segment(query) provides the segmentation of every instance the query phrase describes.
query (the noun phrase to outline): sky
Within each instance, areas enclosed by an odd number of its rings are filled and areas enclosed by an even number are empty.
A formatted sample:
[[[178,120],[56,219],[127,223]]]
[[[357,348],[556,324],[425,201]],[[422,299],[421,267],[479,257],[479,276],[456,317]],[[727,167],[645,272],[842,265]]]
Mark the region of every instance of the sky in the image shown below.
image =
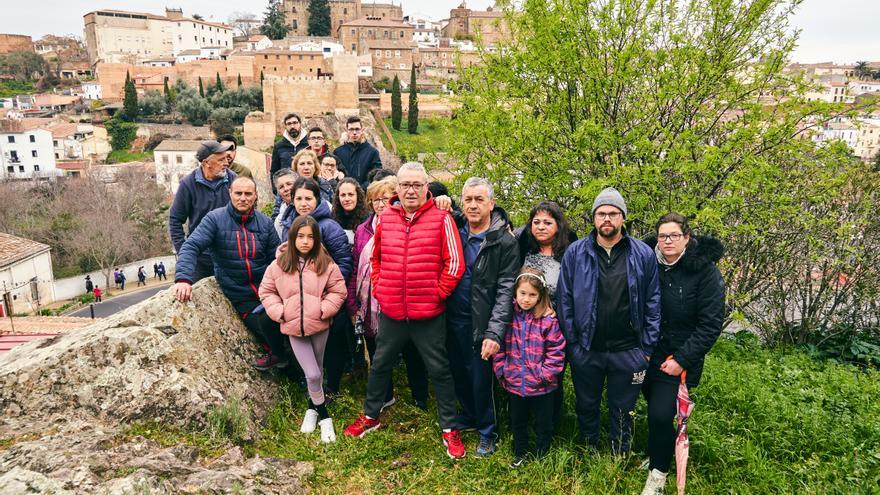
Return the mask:
[[[233,12],[249,12],[261,17],[267,0],[169,0],[165,1],[149,0],[3,0],[0,9],[0,33],[29,34],[36,40],[45,34],[75,34],[82,37],[83,24],[82,16],[87,12],[101,8],[110,8],[164,14],[165,6],[182,8],[185,15],[200,14],[207,20],[225,22]],[[842,63],[852,63],[859,60],[880,61],[880,32],[877,28],[877,22],[880,17],[880,0],[804,0],[799,11],[791,20],[792,27],[801,30],[800,41],[792,60],[805,63],[831,61]],[[456,7],[462,0],[404,0],[404,15],[424,15],[433,19],[448,18],[449,10]],[[483,9],[495,2],[491,0],[468,0],[468,7],[476,9]],[[402,0],[390,0],[398,4]]]

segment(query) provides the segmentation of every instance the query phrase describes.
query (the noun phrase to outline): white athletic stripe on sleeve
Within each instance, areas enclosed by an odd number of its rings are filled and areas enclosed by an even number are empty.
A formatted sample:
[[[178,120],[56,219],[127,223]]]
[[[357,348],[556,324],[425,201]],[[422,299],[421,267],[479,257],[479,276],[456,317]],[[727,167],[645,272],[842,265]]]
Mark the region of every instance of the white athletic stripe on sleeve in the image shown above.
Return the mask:
[[[446,238],[448,249],[450,253],[450,257],[449,274],[453,276],[456,274],[460,261],[454,240],[453,235],[458,235],[457,231],[454,227],[451,216],[447,215],[444,220],[444,226],[447,238]]]

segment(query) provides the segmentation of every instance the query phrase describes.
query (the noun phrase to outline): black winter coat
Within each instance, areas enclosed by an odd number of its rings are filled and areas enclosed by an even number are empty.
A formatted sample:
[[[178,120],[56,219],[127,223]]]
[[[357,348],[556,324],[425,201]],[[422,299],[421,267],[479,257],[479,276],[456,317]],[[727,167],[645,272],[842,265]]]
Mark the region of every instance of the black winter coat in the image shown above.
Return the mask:
[[[695,386],[699,383],[703,368],[704,358],[719,337],[725,316],[725,285],[716,264],[724,252],[723,244],[715,238],[703,236],[692,236],[683,257],[672,267],[658,265],[661,290],[661,314],[660,339],[652,356],[651,366],[657,369],[670,354],[687,372],[687,386]],[[655,236],[643,241],[653,249],[658,242]]]
[[[338,163],[345,168],[347,176],[351,177],[358,181],[365,190],[368,184],[367,177],[371,170],[382,168],[382,163],[378,150],[368,142],[356,143],[348,142],[336,148],[332,153],[337,157]]]
[[[475,348],[480,348],[483,339],[488,338],[502,345],[505,334],[513,316],[514,283],[520,267],[518,242],[509,229],[510,223],[507,213],[497,205],[493,211],[489,229],[472,268],[471,291],[471,313],[473,328],[473,337]],[[467,221],[462,213],[457,213],[453,215],[459,229],[467,228]]]
[[[283,137],[274,144],[273,148],[269,178],[272,186],[273,193],[277,193],[273,178],[275,173],[284,168],[291,168],[292,164],[292,160],[298,152],[308,147],[308,141],[304,137],[297,146],[290,142],[286,137]]]

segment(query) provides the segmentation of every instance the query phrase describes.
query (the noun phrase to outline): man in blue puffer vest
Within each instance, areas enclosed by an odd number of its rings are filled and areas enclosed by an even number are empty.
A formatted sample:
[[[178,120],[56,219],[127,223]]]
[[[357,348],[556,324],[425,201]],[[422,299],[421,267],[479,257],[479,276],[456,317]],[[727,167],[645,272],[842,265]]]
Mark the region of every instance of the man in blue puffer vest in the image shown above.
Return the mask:
[[[217,282],[242,319],[247,328],[260,338],[268,348],[267,354],[257,359],[253,364],[256,369],[282,368],[288,365],[287,350],[278,323],[272,321],[266,314],[259,300],[258,291],[265,270],[275,258],[275,253],[280,241],[270,219],[254,208],[257,199],[256,184],[251,178],[241,177],[235,180],[230,188],[231,201],[224,207],[213,210],[205,216],[192,234],[188,237],[179,251],[175,279],[175,294],[178,301],[184,302],[191,299],[193,276],[199,256],[207,253],[213,261],[213,267]]]
[[[598,448],[600,406],[603,388],[607,379],[607,399],[610,421],[609,434],[613,453],[622,454],[629,452],[632,426],[632,413],[642,386],[653,349],[659,339],[660,301],[658,266],[653,250],[640,241],[628,236],[623,226],[627,213],[625,201],[615,188],[606,188],[595,199],[592,209],[594,229],[587,237],[571,244],[562,259],[558,287],[558,319],[567,343],[567,355],[571,365],[581,442],[592,448]]]

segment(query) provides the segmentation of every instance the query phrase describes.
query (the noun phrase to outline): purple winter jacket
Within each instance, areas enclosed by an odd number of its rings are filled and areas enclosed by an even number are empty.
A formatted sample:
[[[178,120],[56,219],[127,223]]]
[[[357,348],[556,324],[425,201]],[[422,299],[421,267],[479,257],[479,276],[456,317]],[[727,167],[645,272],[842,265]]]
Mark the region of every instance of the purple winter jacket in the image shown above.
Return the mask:
[[[565,355],[565,340],[555,316],[534,317],[532,311],[523,311],[514,301],[514,317],[504,337],[502,349],[493,356],[493,369],[503,388],[509,392],[522,397],[538,396],[553,392],[559,385],[558,375],[563,371]]]
[[[374,233],[372,224],[374,215],[373,213],[366,220],[356,227],[354,237],[352,251],[354,262],[354,268],[352,276],[348,279],[347,284],[348,294],[346,302],[346,306],[350,315],[354,315],[358,313],[359,306],[357,294],[357,273],[359,273],[358,266],[361,254],[368,241],[373,237]],[[369,323],[365,322],[365,330],[369,335],[373,335],[372,329],[366,328]]]

